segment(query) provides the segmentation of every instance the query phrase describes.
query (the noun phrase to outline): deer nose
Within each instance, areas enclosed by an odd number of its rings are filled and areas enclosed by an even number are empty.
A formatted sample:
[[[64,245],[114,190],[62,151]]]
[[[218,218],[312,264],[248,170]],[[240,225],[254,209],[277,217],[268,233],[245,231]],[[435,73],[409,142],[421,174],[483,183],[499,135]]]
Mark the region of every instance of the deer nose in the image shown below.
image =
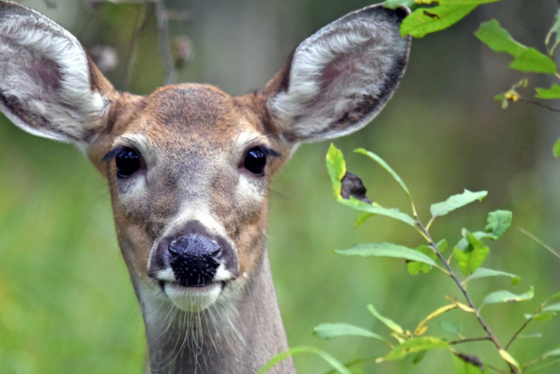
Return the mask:
[[[218,243],[200,234],[193,234],[180,237],[171,241],[168,246],[170,265],[178,284],[187,287],[199,287],[211,284],[219,264],[218,257],[221,253],[221,248]]]

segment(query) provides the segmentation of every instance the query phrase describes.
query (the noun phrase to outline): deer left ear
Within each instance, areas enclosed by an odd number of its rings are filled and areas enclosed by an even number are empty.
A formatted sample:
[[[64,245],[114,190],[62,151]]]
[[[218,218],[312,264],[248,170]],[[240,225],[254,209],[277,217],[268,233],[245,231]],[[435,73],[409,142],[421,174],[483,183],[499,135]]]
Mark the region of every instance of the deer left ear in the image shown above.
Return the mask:
[[[43,15],[17,4],[0,0],[0,109],[11,121],[24,130],[32,134],[60,141],[81,144],[88,143],[99,130],[112,97],[115,93],[113,87],[92,62],[78,40],[66,30]]]
[[[400,24],[409,12],[407,8],[388,9],[376,4],[348,14],[324,27],[300,44],[284,67],[267,85],[262,93],[267,99],[267,106],[276,127],[286,142],[291,145],[301,142],[310,142],[342,136],[357,131],[373,119],[391,97],[403,74],[407,63],[410,45],[410,37],[402,38],[399,33]]]

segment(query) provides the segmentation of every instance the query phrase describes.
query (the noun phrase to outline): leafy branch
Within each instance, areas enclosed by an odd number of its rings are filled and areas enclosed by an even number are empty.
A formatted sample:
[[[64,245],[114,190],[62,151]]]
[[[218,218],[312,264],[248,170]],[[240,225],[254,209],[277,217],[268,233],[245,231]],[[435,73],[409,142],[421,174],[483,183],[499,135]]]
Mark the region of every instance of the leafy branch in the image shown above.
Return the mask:
[[[491,49],[496,52],[509,54],[513,59],[508,68],[527,73],[544,74],[549,76],[555,80],[560,81],[560,75],[558,66],[554,59],[554,55],[560,43],[560,1],[558,6],[553,23],[544,39],[543,44],[546,54],[535,48],[526,46],[514,39],[509,32],[500,25],[499,21],[495,19],[482,23],[474,35]],[[429,34],[447,29],[467,16],[477,7],[486,4],[506,0],[387,0],[383,3],[386,7],[393,8],[400,6],[408,6],[415,10],[402,22],[400,31],[402,36],[410,35],[416,38],[421,38]],[[500,101],[504,109],[508,107],[509,103],[520,101],[541,107],[554,112],[560,112],[560,108],[547,104],[543,101],[560,99],[560,85],[555,83],[549,88],[535,87],[534,98],[519,94],[515,89],[521,87],[527,87],[529,81],[525,79],[515,84],[508,91],[495,95],[495,100]],[[560,138],[555,144],[554,157],[560,157]]]

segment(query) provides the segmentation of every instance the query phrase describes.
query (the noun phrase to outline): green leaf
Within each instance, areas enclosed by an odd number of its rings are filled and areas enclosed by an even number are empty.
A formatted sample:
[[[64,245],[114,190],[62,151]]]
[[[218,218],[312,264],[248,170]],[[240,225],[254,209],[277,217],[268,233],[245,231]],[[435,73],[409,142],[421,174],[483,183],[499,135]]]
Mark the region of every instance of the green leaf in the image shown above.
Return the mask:
[[[371,314],[393,331],[399,334],[404,334],[404,331],[402,327],[390,319],[381,315],[375,308],[371,303],[367,307]]]
[[[549,321],[556,314],[553,312],[543,312],[541,313],[537,313],[536,315],[530,314],[524,314],[524,317],[527,319],[531,319],[532,317],[532,321]]]
[[[328,172],[331,179],[334,195],[337,199],[341,198],[341,181],[346,173],[346,164],[344,158],[343,153],[331,143],[326,156],[326,163]]]
[[[554,303],[556,304],[551,304],[546,306],[541,310],[544,312],[552,312],[550,311],[556,312],[560,312],[560,303]]]
[[[402,359],[408,355],[414,353],[435,349],[449,349],[449,345],[447,342],[435,337],[420,337],[408,340],[396,346],[390,353],[383,357],[377,359],[376,362],[389,361],[394,360],[398,360]]]
[[[407,264],[407,269],[410,274],[415,275],[419,274],[420,272],[427,273],[431,271],[432,266],[421,262],[413,261],[408,261]],[[434,261],[437,257],[437,256],[433,249],[429,246],[426,245],[422,245],[414,249],[415,250],[425,255]]]
[[[445,321],[441,321],[439,325],[441,329],[451,334],[459,336],[461,335],[462,327],[460,322],[458,321],[449,322]]]
[[[469,276],[479,267],[484,263],[489,253],[489,248],[483,245],[484,244],[471,233],[467,231],[465,234],[468,245],[463,251],[456,247],[454,249],[454,257],[460,269],[465,276]]]
[[[495,2],[499,1],[501,0],[428,0],[430,4],[432,2],[437,2],[442,5],[478,5]],[[423,2],[427,0],[425,0],[416,0],[419,2]]]
[[[503,276],[508,277],[512,279],[512,284],[514,285],[518,283],[520,279],[520,277],[514,274],[506,272],[490,269],[479,267],[464,281],[467,282],[474,279],[486,278],[489,277]]]
[[[336,250],[335,253],[345,256],[356,256],[369,257],[373,256],[380,257],[385,257],[400,258],[419,262],[438,267],[438,265],[429,257],[415,250],[392,243],[381,242],[379,243],[367,243],[359,244],[347,250]]]
[[[545,369],[555,365],[560,364],[560,359],[555,359],[557,360],[550,360],[538,363],[526,368],[523,372],[523,374],[535,374],[540,372]]]
[[[551,74],[556,73],[557,69],[555,62],[549,57],[545,55],[533,48],[529,48],[519,43],[512,38],[508,31],[502,28],[497,20],[492,20],[481,24],[479,29],[475,32],[475,36],[492,49],[497,52],[505,52],[515,57],[510,66],[510,68],[526,72],[531,72]]]
[[[397,173],[380,157],[372,152],[366,150],[362,148],[358,148],[354,152],[362,154],[372,159],[388,172],[400,186],[409,198],[411,201],[412,199],[411,193],[408,188]]]
[[[502,236],[507,230],[511,226],[512,220],[512,212],[505,210],[497,210],[488,214],[487,224],[485,229],[487,233],[491,234],[492,238],[496,240]]]
[[[285,352],[280,353],[275,356],[268,361],[263,367],[258,370],[256,374],[263,374],[265,373],[277,364],[287,358],[294,355],[304,353],[309,353],[317,355],[324,359],[328,364],[340,374],[352,374],[352,372],[346,368],[343,364],[326,352],[315,347],[303,346],[294,347]]]
[[[376,203],[370,204],[363,202],[352,197],[349,199],[345,199],[340,197],[336,200],[341,204],[363,212],[370,213],[376,215],[380,215],[392,218],[398,220],[407,224],[410,226],[415,227],[415,221],[408,215],[399,211],[398,209],[394,208],[385,208]]]
[[[558,139],[554,145],[553,150],[553,154],[555,158],[560,158],[560,139]]]
[[[490,294],[485,297],[482,302],[482,305],[485,305],[499,303],[507,303],[525,301],[532,299],[534,295],[534,290],[532,286],[528,291],[522,294],[514,294],[509,291],[505,290],[497,291]]]
[[[517,337],[521,339],[525,339],[540,338],[542,337],[542,333],[538,332],[532,332],[534,333],[519,334]]]
[[[554,84],[548,89],[536,87],[537,94],[536,95],[537,98],[546,99],[556,99],[560,98],[560,86],[556,84]]]
[[[334,195],[337,201],[341,204],[360,211],[372,214],[385,216],[399,220],[415,228],[415,221],[408,215],[395,208],[385,208],[376,203],[368,204],[352,197],[345,199],[341,196],[341,190],[342,186],[341,181],[346,173],[346,164],[342,152],[331,143],[326,158],[326,163],[332,186]],[[365,216],[366,220],[369,216]]]
[[[371,217],[376,215],[372,213],[361,213],[357,218],[355,224],[355,228],[359,227],[360,226]]]
[[[413,357],[412,362],[415,366],[416,365],[420,362],[421,362],[423,358],[424,358],[427,351],[422,351],[418,353]]]
[[[560,42],[559,36],[560,32],[560,9],[559,7],[555,16],[555,21],[553,25],[549,31],[545,40],[545,44],[550,47],[549,48],[549,55],[553,55],[555,49]],[[555,42],[553,46],[551,48],[550,46],[552,39],[553,34],[555,38]]]
[[[313,330],[313,334],[317,337],[321,339],[330,339],[347,336],[358,336],[376,339],[385,343],[389,345],[388,341],[379,335],[372,332],[363,328],[355,326],[350,324],[342,323],[327,323],[316,326]]]
[[[450,197],[444,202],[437,203],[431,205],[430,210],[433,217],[438,217],[443,216],[454,210],[460,208],[477,200],[481,201],[487,194],[487,191],[473,192],[466,190],[461,194],[454,195]]]
[[[487,3],[496,2],[501,0],[415,0],[415,3],[420,4],[427,5],[437,3],[444,5],[479,5]]]
[[[560,346],[546,352],[543,356],[545,357],[560,356]]]
[[[483,373],[480,367],[481,363],[478,357],[464,354],[460,353],[453,354],[453,358],[455,369],[455,374],[481,374]]]
[[[415,0],[386,0],[383,4],[384,7],[393,9],[397,8],[401,6],[412,7],[416,5],[416,4]]]
[[[470,13],[477,5],[442,5],[444,4],[429,8],[418,8],[405,18],[401,25],[400,32],[402,37],[409,35],[418,38],[424,37],[426,34],[431,33],[445,29],[456,23]]]

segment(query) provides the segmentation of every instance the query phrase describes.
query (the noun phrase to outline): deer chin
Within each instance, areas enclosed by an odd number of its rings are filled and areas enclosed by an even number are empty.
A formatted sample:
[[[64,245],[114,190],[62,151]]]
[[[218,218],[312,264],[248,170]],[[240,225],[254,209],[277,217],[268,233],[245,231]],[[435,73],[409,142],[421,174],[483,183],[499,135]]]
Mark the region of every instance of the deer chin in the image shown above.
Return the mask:
[[[173,282],[165,282],[163,285],[163,290],[172,303],[179,309],[189,312],[200,312],[210,307],[216,303],[225,286],[225,282],[211,283],[203,286],[191,287],[185,287]]]

